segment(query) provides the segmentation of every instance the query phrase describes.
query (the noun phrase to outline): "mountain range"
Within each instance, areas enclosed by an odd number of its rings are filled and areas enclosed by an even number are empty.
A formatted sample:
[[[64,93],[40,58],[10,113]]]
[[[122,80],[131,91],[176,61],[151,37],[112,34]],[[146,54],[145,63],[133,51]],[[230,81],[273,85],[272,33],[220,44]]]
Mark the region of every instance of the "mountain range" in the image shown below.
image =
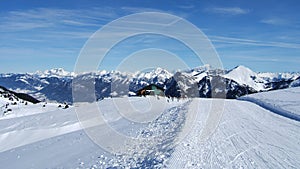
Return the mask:
[[[206,98],[217,97],[233,99],[248,94],[273,90],[300,86],[300,73],[257,73],[244,66],[238,66],[230,70],[213,69],[210,65],[205,65],[200,67],[184,71],[179,71],[172,73],[164,69],[160,68],[155,69],[149,72],[140,72],[130,73],[115,71],[104,71],[89,72],[77,74],[65,71],[61,68],[44,71],[45,72],[38,71],[34,73],[10,73],[0,74],[0,85],[15,92],[27,94],[42,101],[51,101],[73,103],[72,91],[81,96],[83,101],[98,99],[109,97],[132,96],[138,90],[150,84],[154,84],[165,89],[166,96],[175,97],[204,97]],[[87,95],[90,90],[95,94],[94,98]]]

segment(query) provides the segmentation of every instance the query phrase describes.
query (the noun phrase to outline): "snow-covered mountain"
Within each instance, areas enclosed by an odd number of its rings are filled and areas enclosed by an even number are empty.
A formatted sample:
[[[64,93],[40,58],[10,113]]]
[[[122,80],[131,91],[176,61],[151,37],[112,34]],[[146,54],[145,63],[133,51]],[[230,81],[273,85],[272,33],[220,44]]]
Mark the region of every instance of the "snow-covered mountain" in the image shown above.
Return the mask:
[[[59,77],[57,78],[62,77],[71,77],[75,76],[75,73],[74,72],[70,72],[63,70],[65,69],[59,68],[54,68],[56,69],[47,70],[43,72],[39,71],[38,71],[34,73],[31,74],[34,75],[35,75],[39,77]]]
[[[141,88],[150,84],[155,84],[165,89],[166,96],[181,97],[217,97],[236,98],[246,94],[285,88],[300,86],[300,73],[257,73],[244,66],[238,66],[230,70],[213,69],[210,65],[205,65],[200,67],[184,71],[172,73],[160,68],[147,72],[142,72],[130,73],[115,71],[102,71],[77,74],[72,72],[68,72],[60,68],[49,70],[43,72],[39,71],[33,73],[15,74],[11,73],[5,74],[0,74],[0,85],[12,90],[28,94],[41,100],[50,100],[60,102],[72,102],[72,87],[77,92],[82,93],[83,100],[85,100],[84,93],[90,90],[85,87],[90,83],[94,83],[96,99],[114,96],[122,96],[135,92]]]
[[[226,74],[223,76],[226,78],[231,79],[238,83],[239,84],[247,86],[252,88],[257,91],[262,91],[266,89],[264,84],[268,82],[262,78],[258,76],[259,75],[248,68],[244,66],[238,66],[231,70]]]

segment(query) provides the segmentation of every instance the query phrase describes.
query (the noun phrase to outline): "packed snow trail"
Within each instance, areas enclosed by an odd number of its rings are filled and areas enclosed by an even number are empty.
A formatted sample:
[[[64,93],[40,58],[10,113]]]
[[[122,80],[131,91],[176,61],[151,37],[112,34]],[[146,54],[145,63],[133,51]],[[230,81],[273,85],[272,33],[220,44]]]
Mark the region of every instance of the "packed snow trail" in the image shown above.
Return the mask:
[[[113,154],[108,153],[92,142],[85,133],[80,126],[73,108],[37,114],[15,118],[0,120],[0,126],[4,127],[0,131],[0,142],[1,144],[0,161],[7,169],[12,168],[94,168],[94,166],[103,167],[123,166],[138,167],[146,166],[151,167],[159,167],[165,163],[173,148],[172,141],[178,133],[185,119],[186,105],[185,101],[175,101],[167,104],[167,107],[160,117],[146,125],[133,127],[131,123],[125,122],[118,118],[113,118],[108,115],[106,115],[112,123],[114,128],[128,134],[134,132],[137,137],[145,138],[148,142],[131,142],[124,145],[129,150],[125,153]],[[100,101],[98,105],[105,109],[105,113],[109,113],[116,114],[113,104],[111,99]],[[147,98],[132,98],[140,107],[145,108]],[[105,131],[99,131],[103,136],[103,140],[109,133]],[[160,102],[165,102],[162,98]],[[86,108],[89,107],[87,102]]]
[[[270,112],[253,103],[236,100],[224,100],[224,111],[216,128],[212,128],[214,132],[203,140],[203,130],[212,124],[208,120],[212,109],[215,105],[213,103],[214,99],[202,99],[198,98],[188,102],[184,101],[176,101],[168,103],[161,115],[151,122],[135,126],[114,116],[118,113],[110,99],[104,99],[97,104],[104,109],[104,113],[115,129],[126,134],[131,134],[136,137],[148,140],[144,142],[129,142],[123,146],[129,151],[113,154],[107,153],[92,141],[80,127],[73,108],[23,116],[17,118],[1,119],[0,124],[0,164],[6,169],[20,168],[25,169],[56,168],[170,168],[300,168],[300,123]],[[147,98],[132,98],[138,108],[145,108],[147,104]],[[105,140],[110,133],[99,130]],[[129,98],[115,98],[120,100]],[[90,107],[86,104],[86,108]],[[19,134],[27,132],[27,134]]]
[[[193,125],[193,129],[181,143],[177,146],[172,154],[167,166],[169,168],[300,168],[300,123],[275,114],[270,113],[264,109],[252,103],[234,100],[225,100],[224,113],[219,125],[213,135],[204,141],[200,139],[200,135],[205,125],[205,119],[207,119],[211,101],[208,99],[195,99],[194,102],[199,102],[199,104],[189,104],[192,105],[199,105],[199,107],[189,107],[189,112],[195,110],[200,110],[200,113],[196,121]]]
[[[186,102],[179,105],[166,110],[155,120],[147,124],[147,126],[140,129],[137,133],[137,138],[141,138],[133,142],[127,142],[125,146],[126,151],[109,157],[102,157],[105,159],[110,159],[106,161],[102,160],[101,162],[97,161],[95,162],[94,166],[97,166],[101,168],[109,168],[113,167],[124,168],[164,168],[172,152],[175,145],[173,144],[175,139],[180,131],[185,121],[185,116],[187,112],[187,106],[190,102]]]

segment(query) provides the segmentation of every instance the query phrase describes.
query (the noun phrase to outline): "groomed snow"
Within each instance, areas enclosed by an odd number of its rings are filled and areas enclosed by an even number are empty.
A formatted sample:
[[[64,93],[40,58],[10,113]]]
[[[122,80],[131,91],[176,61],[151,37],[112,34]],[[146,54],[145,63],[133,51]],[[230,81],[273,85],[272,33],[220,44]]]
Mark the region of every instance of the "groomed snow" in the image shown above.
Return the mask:
[[[199,102],[199,107],[189,107],[188,111],[200,110],[201,112],[198,116],[196,122],[192,125],[193,129],[181,143],[175,147],[175,151],[173,152],[169,162],[168,168],[300,168],[300,132],[300,123],[286,118],[268,111],[253,103],[234,100],[226,100],[225,102],[223,115],[218,127],[214,133],[207,140],[201,140],[201,132],[206,124],[204,119],[207,119],[210,106],[210,99],[197,99],[192,102]]]
[[[230,100],[197,99],[180,101],[174,100],[168,102],[164,99],[137,97],[130,99],[135,108],[143,113],[156,113],[157,109],[151,109],[151,103],[156,102],[152,107],[160,104],[165,105],[160,116],[148,123],[142,124],[134,123],[118,117],[119,110],[113,105],[117,102],[121,108],[127,106],[128,98],[104,99],[97,104],[114,129],[126,134],[140,138],[145,138],[147,141],[127,143],[124,147],[129,151],[116,154],[108,153],[92,142],[82,129],[75,112],[75,106],[68,109],[61,109],[35,114],[0,120],[0,164],[7,169],[20,168],[24,169],[57,168],[101,168],[116,167],[123,168],[127,167],[158,168],[300,168],[300,123],[296,121],[274,113],[248,101]],[[214,101],[221,102],[224,110],[218,126],[210,137],[203,139],[201,134],[207,125],[207,119],[210,115],[210,110],[215,106]],[[281,101],[294,101],[288,98],[299,98],[299,89],[293,88]],[[107,138],[111,133],[101,130],[97,130],[103,139]],[[80,105],[89,112],[89,102]],[[175,142],[184,135],[183,140]],[[269,93],[262,93],[263,96]],[[271,93],[269,97],[274,97]],[[119,140],[110,140],[114,142]],[[187,128],[192,130],[185,130]]]
[[[250,95],[249,95],[239,98],[240,100],[244,100],[252,102],[257,104],[278,114],[300,121],[300,111],[299,107],[300,99],[300,87],[296,87],[294,88],[290,88],[281,90],[277,90],[263,93],[258,93]]]

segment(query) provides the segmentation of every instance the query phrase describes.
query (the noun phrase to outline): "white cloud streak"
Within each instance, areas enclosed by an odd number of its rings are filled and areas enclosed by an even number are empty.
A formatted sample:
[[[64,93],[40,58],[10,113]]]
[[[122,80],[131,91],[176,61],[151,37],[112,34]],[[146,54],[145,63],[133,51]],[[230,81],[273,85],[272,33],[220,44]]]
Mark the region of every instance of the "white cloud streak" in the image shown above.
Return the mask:
[[[9,32],[29,30],[33,29],[42,28],[44,29],[49,28],[54,28],[66,26],[83,26],[81,27],[88,26],[99,27],[99,22],[104,21],[109,21],[120,16],[112,10],[107,8],[94,8],[89,10],[83,9],[74,10],[66,9],[37,8],[35,9],[28,10],[22,11],[11,11],[7,13],[3,13],[0,17],[0,32]]]
[[[240,15],[249,13],[249,10],[243,9],[239,7],[215,7],[211,8],[207,8],[206,11],[212,13],[227,15]]]
[[[294,43],[278,42],[268,41],[270,42],[247,39],[235,38],[230,37],[216,36],[209,36],[210,40],[211,40],[214,42],[229,44],[247,45],[253,46],[257,46],[274,47],[287,48],[296,49],[300,49],[300,44],[298,43]]]
[[[135,13],[148,12],[162,12],[164,11],[153,8],[149,8],[135,7],[131,7],[125,6],[121,8],[123,10],[131,13]]]
[[[284,25],[288,24],[288,21],[283,19],[277,18],[270,18],[268,19],[264,19],[259,22],[272,25]]]
[[[154,8],[150,8],[138,7],[131,7],[125,6],[121,8],[124,11],[130,13],[134,13],[151,12],[156,12],[167,13],[182,17],[183,18],[188,18],[189,14],[184,12],[176,11],[177,12],[168,10],[162,10]]]
[[[195,5],[190,4],[188,5],[182,5],[176,6],[179,8],[188,10],[196,8],[195,7]]]

